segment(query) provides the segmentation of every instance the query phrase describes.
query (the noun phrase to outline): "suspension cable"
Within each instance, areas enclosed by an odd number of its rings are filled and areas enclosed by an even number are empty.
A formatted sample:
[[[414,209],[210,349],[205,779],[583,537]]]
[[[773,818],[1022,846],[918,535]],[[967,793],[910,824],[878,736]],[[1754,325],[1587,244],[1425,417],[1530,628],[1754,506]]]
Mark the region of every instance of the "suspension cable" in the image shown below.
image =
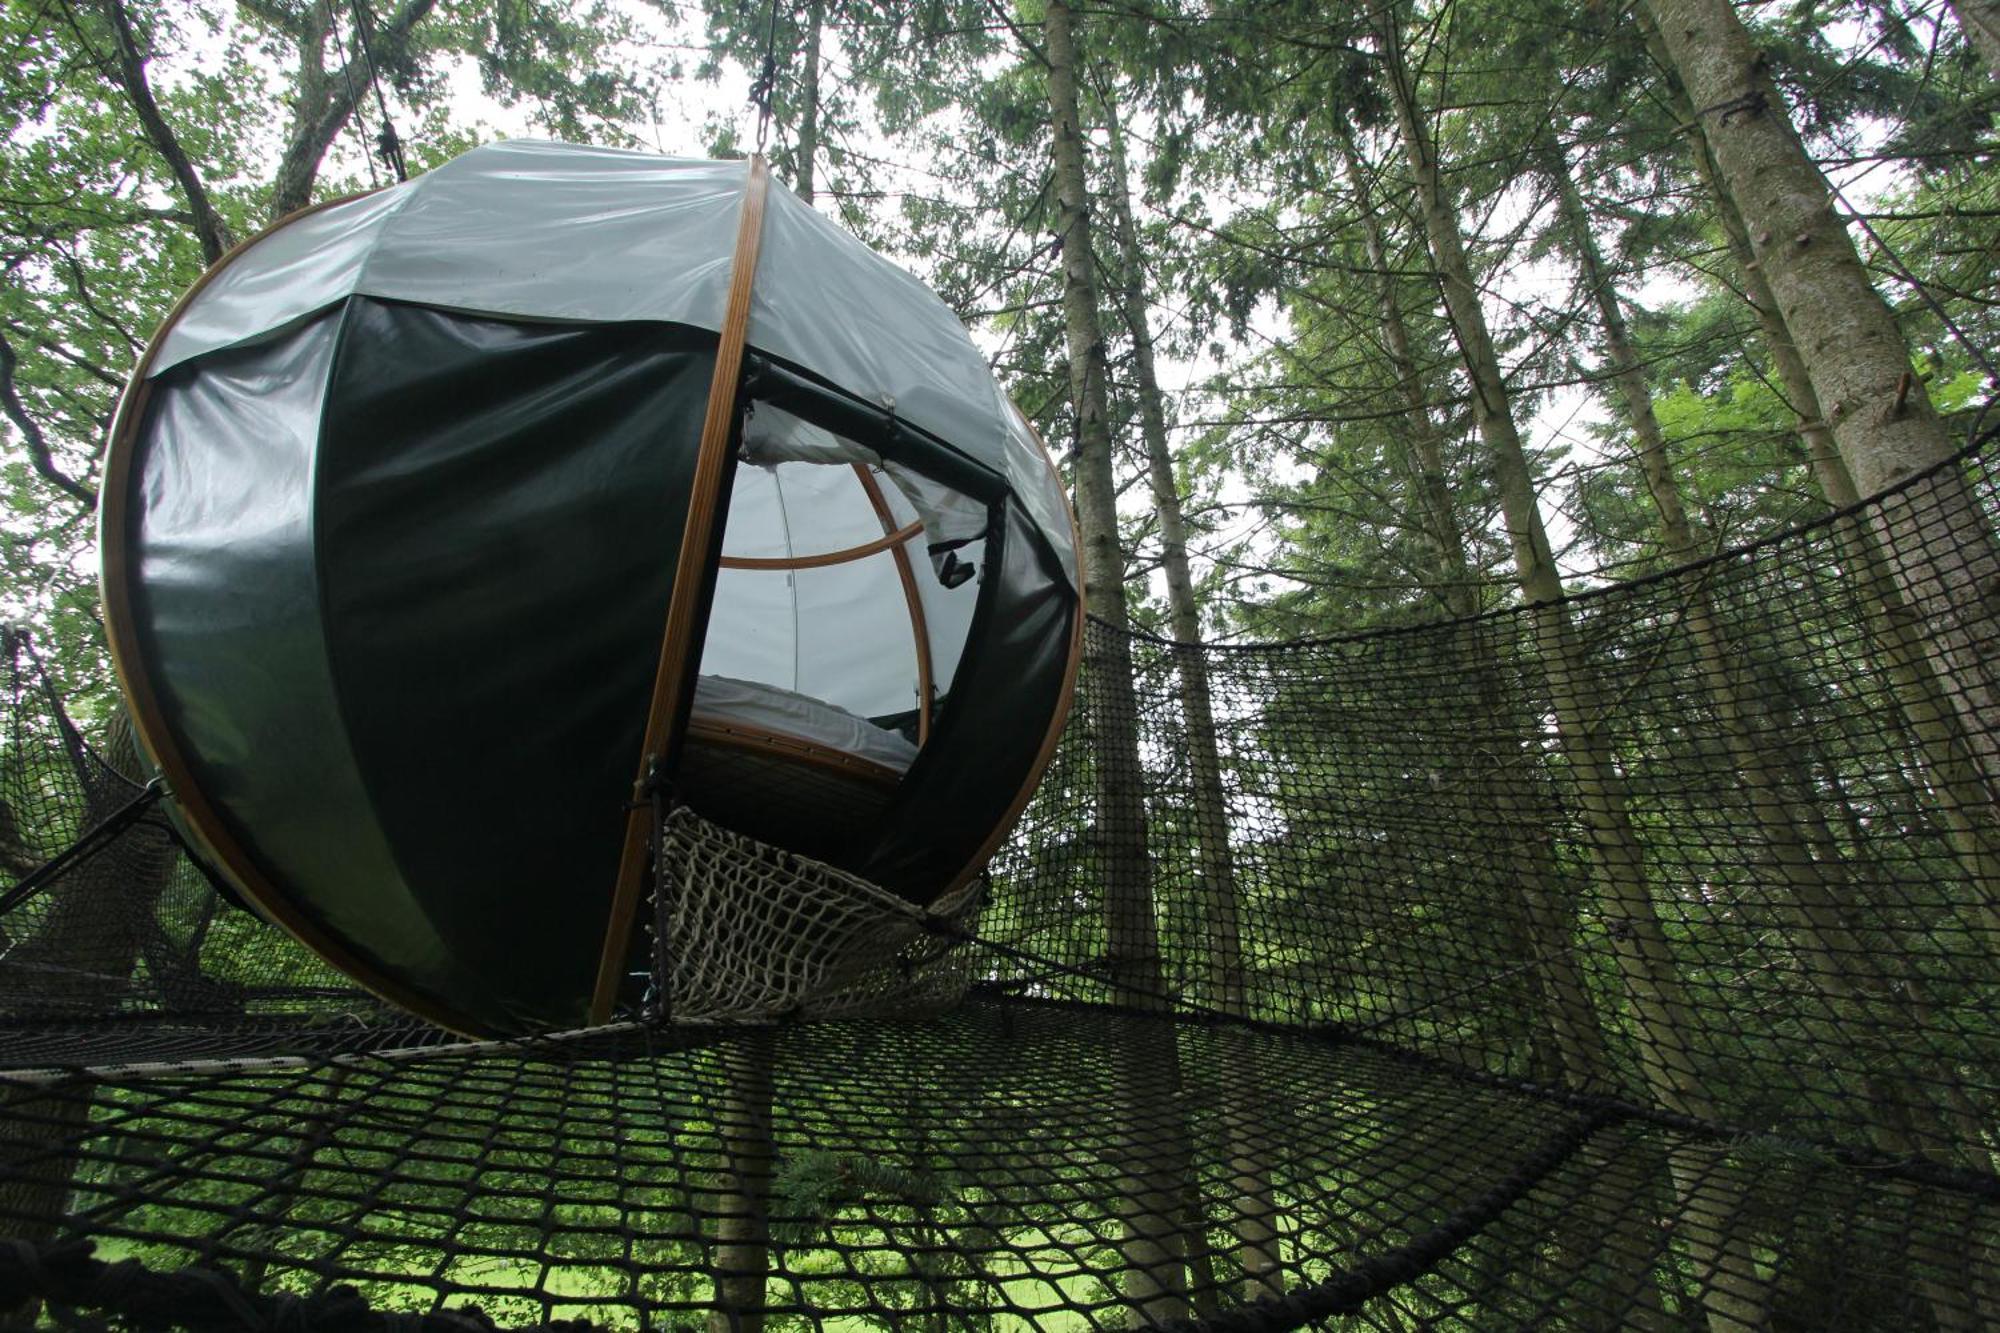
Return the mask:
[[[350,6],[368,75],[377,103],[382,128],[377,141],[380,155],[402,183],[409,179],[401,142],[396,132],[382,88],[373,50],[373,33],[365,0],[350,0]]]
[[[348,126],[358,142],[361,156],[366,165],[371,188],[379,189],[381,185],[375,154],[369,150],[366,140],[366,128],[361,96],[354,79],[354,55],[358,53],[359,41],[348,43],[340,40],[338,20],[333,0],[323,0],[328,32],[333,35],[340,55],[340,67],[352,111]]]

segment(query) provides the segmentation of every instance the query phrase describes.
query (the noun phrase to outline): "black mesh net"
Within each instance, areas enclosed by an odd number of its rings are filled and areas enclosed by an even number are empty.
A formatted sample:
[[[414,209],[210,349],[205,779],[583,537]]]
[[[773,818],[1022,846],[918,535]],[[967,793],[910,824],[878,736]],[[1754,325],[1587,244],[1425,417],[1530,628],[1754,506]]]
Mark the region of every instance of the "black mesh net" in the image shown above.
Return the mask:
[[[1191,648],[1092,630],[1079,712],[1017,834],[994,863],[983,911],[922,927],[950,943],[970,994],[936,1012],[741,1021],[641,1021],[512,1043],[460,1043],[369,1002],[210,887],[142,793],[68,729],[15,635],[3,783],[15,876],[124,812],[118,832],[5,900],[0,1013],[0,1300],[15,1318],[82,1326],[454,1327],[1076,1329],[1200,1323],[1209,1328],[1968,1329],[2000,1325],[2000,804],[2000,625],[1995,476],[1976,456],[1860,511],[1670,575],[1476,621],[1281,646]]]

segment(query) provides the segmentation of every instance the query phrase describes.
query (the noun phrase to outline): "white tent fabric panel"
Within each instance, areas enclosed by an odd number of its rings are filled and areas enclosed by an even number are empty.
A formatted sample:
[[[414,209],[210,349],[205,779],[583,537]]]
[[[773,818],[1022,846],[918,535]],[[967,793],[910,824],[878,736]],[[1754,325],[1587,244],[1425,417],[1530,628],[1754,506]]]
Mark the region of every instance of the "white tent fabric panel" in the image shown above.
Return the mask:
[[[792,462],[859,465],[874,469],[894,484],[882,487],[885,492],[900,493],[904,501],[898,526],[918,518],[925,524],[925,544],[958,541],[983,535],[989,518],[984,505],[904,466],[884,462],[876,452],[768,405],[759,405],[744,432],[743,455],[746,461],[765,467]]]
[[[1037,527],[1048,537],[1073,588],[1082,589],[1077,557],[1077,536],[1070,507],[1053,459],[1021,412],[995,383],[993,393],[1008,430],[1008,442],[1004,457],[1006,473],[1014,490]]]
[[[152,376],[217,348],[255,341],[356,293],[480,315],[587,322],[660,321],[720,329],[748,164],[678,160],[626,151],[516,139],[479,147],[409,182],[296,219],[251,245],[210,281],[172,326],[151,365]],[[769,193],[748,337],[751,346],[794,363],[921,428],[1004,476],[1076,580],[1067,508],[1058,480],[954,314],[922,283],[871,251],[779,185]]]
[[[971,579],[948,589],[919,555],[933,538],[928,530],[912,542],[911,560],[917,575],[915,582],[931,659],[932,687],[937,697],[948,693],[966,644],[972,617],[978,601],[979,579]],[[893,522],[899,528],[919,519],[918,511],[899,486],[884,486],[883,491]],[[983,538],[953,547],[958,559],[976,568],[983,567],[985,544]]]
[[[918,707],[916,648],[908,604],[892,557],[886,551],[856,562],[797,571],[798,690],[865,717],[905,713]]]
[[[795,613],[795,593],[790,572],[749,571],[724,568],[720,570],[698,673],[760,682],[786,689],[797,689],[798,640]]]
[[[720,570],[699,674],[792,691],[862,718],[913,711],[919,703],[915,630],[909,599],[892,549],[858,559],[804,569],[744,569],[726,565]],[[723,547],[725,559],[799,560],[858,547],[884,537],[884,525],[854,466],[844,463],[784,462],[769,466],[740,465],[735,473]],[[879,489],[898,527],[915,518],[915,506],[892,485]],[[920,560],[914,566],[918,588],[938,582]],[[954,665],[963,646],[963,623],[949,654]]]
[[[725,558],[790,559],[832,553],[878,540],[884,535],[882,525],[865,490],[850,466],[787,462],[776,467],[740,466],[735,472],[723,548]]]
[[[532,141],[506,141],[474,150],[402,184],[305,215],[261,238],[210,282],[173,326],[150,371],[155,376],[194,356],[288,324],[353,293],[478,314],[586,321],[659,320],[717,329],[722,321],[745,171],[743,163],[690,161]]]
[[[801,693],[862,717],[902,713],[918,706],[915,645],[907,601],[890,555],[881,553],[866,559],[825,568],[790,571],[723,569],[719,573],[708,633],[699,668],[700,674],[754,682]]]

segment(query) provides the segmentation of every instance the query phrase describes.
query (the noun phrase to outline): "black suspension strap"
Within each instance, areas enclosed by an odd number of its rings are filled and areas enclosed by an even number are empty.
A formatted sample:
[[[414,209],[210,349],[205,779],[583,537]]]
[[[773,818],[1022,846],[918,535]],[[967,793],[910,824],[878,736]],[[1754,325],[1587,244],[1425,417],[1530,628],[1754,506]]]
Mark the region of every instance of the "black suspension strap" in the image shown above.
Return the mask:
[[[760,156],[766,149],[772,117],[777,78],[776,33],[779,0],[769,0],[765,41],[758,72],[752,82],[748,101],[758,109],[755,150]]]
[[[371,188],[379,189],[381,185],[375,154],[369,150],[366,140],[365,118],[362,108],[362,98],[354,80],[354,61],[343,54],[340,64],[349,102],[354,109],[350,123],[368,171]],[[333,0],[325,0],[325,14],[328,32],[338,34],[338,22]],[[356,50],[360,46],[358,39],[349,49]]]

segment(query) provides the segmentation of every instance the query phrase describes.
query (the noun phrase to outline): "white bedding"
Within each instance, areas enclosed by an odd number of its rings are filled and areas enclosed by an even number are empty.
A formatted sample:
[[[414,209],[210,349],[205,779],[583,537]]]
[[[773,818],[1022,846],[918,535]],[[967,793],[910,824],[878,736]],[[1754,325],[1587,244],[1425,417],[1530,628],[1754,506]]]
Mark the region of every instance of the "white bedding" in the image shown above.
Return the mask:
[[[875,762],[898,772],[907,771],[919,749],[901,734],[889,731],[824,701],[774,686],[724,676],[700,675],[697,680],[692,716],[697,720],[732,721],[799,738]]]

